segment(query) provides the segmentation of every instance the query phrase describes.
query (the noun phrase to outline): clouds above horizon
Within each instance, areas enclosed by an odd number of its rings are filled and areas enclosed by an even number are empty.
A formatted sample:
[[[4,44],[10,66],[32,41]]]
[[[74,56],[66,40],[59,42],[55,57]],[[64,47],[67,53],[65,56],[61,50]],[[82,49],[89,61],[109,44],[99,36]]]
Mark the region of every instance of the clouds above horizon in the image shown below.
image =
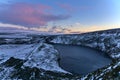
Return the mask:
[[[30,27],[37,27],[47,25],[47,23],[54,21],[57,21],[69,19],[71,17],[70,15],[62,14],[56,14],[50,11],[54,10],[54,8],[53,7],[41,4],[37,4],[21,3],[16,3],[14,4],[8,5],[7,9],[6,9],[2,11],[0,11],[0,18],[1,22],[5,23],[9,23],[13,24],[22,25]]]
[[[81,31],[90,31],[103,29],[114,28],[119,28],[120,26],[120,0],[76,0],[78,1],[72,0],[31,0],[0,0],[0,22],[2,26],[0,26],[0,29],[3,26],[9,26],[8,29],[12,28],[16,29],[27,30],[41,31],[52,32],[61,32],[59,33],[66,32],[73,32],[75,33]],[[114,25],[116,26],[113,26]]]
[[[36,27],[29,27],[17,25],[12,24],[8,24],[0,23],[0,32],[13,32],[11,33],[18,32],[26,32],[35,33],[39,33],[54,34],[77,34],[87,32],[97,31],[101,30],[105,30],[115,28],[120,28],[120,26],[119,25],[115,25],[109,26],[108,25],[102,26],[97,26],[93,25],[95,26],[90,26],[84,25],[78,22],[72,25],[68,25],[66,26],[65,24],[63,28],[63,26],[53,25],[55,26],[50,26]],[[87,29],[85,28],[88,27]]]
[[[20,32],[18,31],[23,32],[21,31],[26,32],[30,32],[28,31],[32,32],[36,32],[41,33],[42,32],[51,33],[55,34],[53,33],[70,33],[71,30],[67,28],[64,28],[60,26],[54,25],[55,26],[50,26],[36,27],[29,27],[17,25],[11,24],[0,23],[0,31],[3,31],[1,32],[8,30],[6,31],[11,32],[12,30],[12,32],[16,31]]]

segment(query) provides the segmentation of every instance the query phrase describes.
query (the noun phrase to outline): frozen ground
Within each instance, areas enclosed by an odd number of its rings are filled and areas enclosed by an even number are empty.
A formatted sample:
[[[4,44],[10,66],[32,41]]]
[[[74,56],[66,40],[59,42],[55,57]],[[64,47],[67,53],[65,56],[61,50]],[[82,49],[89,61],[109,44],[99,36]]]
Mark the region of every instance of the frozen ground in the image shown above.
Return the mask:
[[[115,80],[119,80],[120,78],[120,29],[115,29],[117,30],[112,30],[96,32],[91,33],[68,35],[53,35],[49,36],[31,35],[15,34],[16,35],[10,34],[0,34],[0,79],[3,80],[15,80],[22,79],[24,80],[29,79],[29,80],[50,79],[56,80],[56,79],[60,80],[62,79],[66,80],[75,79],[81,80],[79,79],[86,80],[84,79],[91,80],[111,80],[109,79]],[[109,56],[113,59],[113,62],[109,65],[102,68],[94,72],[90,73],[85,76],[70,74],[65,74],[69,72],[67,72],[61,68],[59,66],[58,62],[59,58],[59,54],[57,50],[51,45],[47,43],[71,44],[76,45],[80,45],[89,47],[97,49],[103,51]],[[12,35],[14,36],[9,36],[7,35]]]

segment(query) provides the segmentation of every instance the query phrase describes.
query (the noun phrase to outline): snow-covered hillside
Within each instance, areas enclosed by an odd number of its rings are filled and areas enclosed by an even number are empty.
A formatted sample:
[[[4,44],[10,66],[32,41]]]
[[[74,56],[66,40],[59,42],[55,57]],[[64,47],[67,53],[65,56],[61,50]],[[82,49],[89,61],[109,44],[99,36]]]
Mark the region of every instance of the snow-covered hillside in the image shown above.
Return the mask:
[[[89,33],[82,34],[64,35],[52,35],[47,36],[27,34],[28,35],[20,34],[5,34],[1,33],[0,36],[0,80],[19,80],[17,79],[26,80],[57,80],[55,79],[60,80],[62,79],[67,80],[77,80],[75,79],[82,80],[119,80],[120,78],[120,29],[115,29],[117,30],[112,30],[104,31]],[[59,59],[60,57],[58,51],[50,44],[49,43],[69,44],[76,45],[80,45],[89,47],[97,49],[103,51],[109,56],[113,59],[112,63],[102,68],[95,71],[84,76],[73,74],[70,73],[62,69],[59,65]],[[11,37],[9,36],[12,35]]]
[[[111,57],[114,59],[118,58],[119,60],[120,56],[120,30],[109,30],[111,31],[96,32],[83,34],[77,35],[62,35],[49,37],[51,38],[47,40],[51,43],[67,44],[80,45],[89,47],[97,49],[105,52]]]
[[[50,43],[65,44],[79,45],[88,47],[96,49],[104,52],[110,57],[113,59],[113,62],[109,65],[105,67],[94,72],[87,75],[82,78],[83,80],[87,79],[88,80],[99,80],[97,79],[103,80],[107,80],[105,79],[110,80],[110,79],[113,80],[119,80],[120,78],[120,29],[114,29],[116,30],[112,30],[102,31],[89,33],[72,35],[63,35],[53,36],[47,39],[47,42]]]

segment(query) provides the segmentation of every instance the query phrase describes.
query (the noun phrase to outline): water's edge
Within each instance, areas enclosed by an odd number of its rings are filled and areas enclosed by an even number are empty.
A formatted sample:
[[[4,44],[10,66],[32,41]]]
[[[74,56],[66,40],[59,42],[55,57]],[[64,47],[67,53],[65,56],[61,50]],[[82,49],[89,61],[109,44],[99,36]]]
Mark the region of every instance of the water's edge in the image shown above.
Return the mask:
[[[57,49],[60,54],[60,60],[58,60],[59,64],[61,68],[65,69],[65,70],[75,74],[80,74],[85,75],[96,70],[105,66],[109,64],[110,62],[111,64],[111,58],[110,60],[109,56],[106,56],[108,55],[100,51],[87,47],[75,45],[69,45],[55,44],[51,44],[53,45],[55,49]],[[89,58],[88,54],[82,55],[78,55],[78,52],[77,55],[80,56],[81,56],[81,58],[77,57],[78,56],[75,56],[79,59],[75,61],[77,61],[77,64],[74,64],[76,62],[72,60],[75,60],[75,58],[71,56],[74,56],[76,54],[69,56],[67,53],[67,56],[69,58],[64,58],[65,55],[66,56],[65,54],[64,56],[65,53],[64,52],[64,48],[66,52],[67,49],[65,49],[65,45],[67,47],[73,47],[68,50],[70,50],[74,48],[75,46],[75,48],[79,48],[88,49],[86,50],[85,49],[86,53],[87,52],[93,51],[91,52],[97,52],[99,53],[94,55],[97,56],[97,59],[95,59],[96,57],[95,58],[93,54],[92,56],[90,55],[92,57],[93,56],[93,59],[94,59],[99,62],[98,65],[97,63],[93,60],[92,59],[92,58]],[[91,61],[94,66],[94,63],[97,64],[97,66],[98,67],[92,70],[88,69],[87,67],[90,67],[90,65],[92,69],[92,66],[90,62]],[[88,64],[84,64],[85,63],[87,62],[87,61],[84,61],[84,59],[80,59],[83,58],[82,56],[86,56],[84,58],[89,59],[91,60],[88,60],[88,61]],[[98,59],[100,58],[101,60],[103,56],[103,60],[104,60],[106,61],[101,61],[101,63]],[[86,70],[86,69],[90,71],[88,71],[86,71],[84,73],[84,71],[83,67],[84,67],[85,67],[85,69]],[[71,66],[68,64],[72,64],[71,63],[75,65],[71,65]],[[83,66],[82,65],[81,62],[83,63],[84,66]],[[60,49],[58,48],[63,47]],[[100,65],[99,64],[102,64],[102,66]],[[88,58],[86,58],[87,55]],[[81,65],[82,67],[82,69],[81,67],[80,69]],[[72,69],[74,71],[71,71]],[[88,50],[90,50],[90,51],[87,51]],[[78,71],[77,69],[78,67]],[[69,70],[70,68],[71,70]],[[84,49],[83,51],[84,52]],[[71,60],[70,58],[71,57]]]

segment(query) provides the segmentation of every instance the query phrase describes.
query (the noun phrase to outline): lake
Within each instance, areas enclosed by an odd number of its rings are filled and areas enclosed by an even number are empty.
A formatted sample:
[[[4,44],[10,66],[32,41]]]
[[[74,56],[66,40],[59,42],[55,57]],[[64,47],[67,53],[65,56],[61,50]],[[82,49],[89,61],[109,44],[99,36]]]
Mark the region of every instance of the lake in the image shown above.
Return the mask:
[[[78,74],[85,75],[90,72],[94,71],[107,65],[111,63],[112,60],[104,53],[100,51],[86,47],[81,46],[69,45],[53,44],[56,49],[57,49],[60,54],[60,65],[63,69],[72,73]]]

